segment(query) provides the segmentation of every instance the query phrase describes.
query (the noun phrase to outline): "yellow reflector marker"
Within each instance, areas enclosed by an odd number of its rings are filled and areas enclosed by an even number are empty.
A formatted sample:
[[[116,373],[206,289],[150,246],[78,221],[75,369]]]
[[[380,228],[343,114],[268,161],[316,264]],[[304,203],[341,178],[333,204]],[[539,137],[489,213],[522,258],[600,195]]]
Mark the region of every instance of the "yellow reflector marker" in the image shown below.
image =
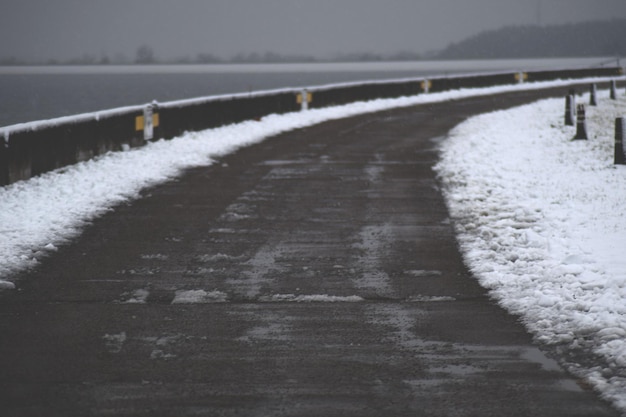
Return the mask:
[[[303,95],[304,94],[300,93],[296,95],[297,104],[302,104],[303,100]],[[306,101],[307,103],[311,103],[312,101],[312,93],[308,92],[306,94]]]
[[[144,130],[145,125],[144,116],[137,116],[135,120],[135,129],[136,131],[140,131]],[[152,115],[152,121],[153,127],[158,127],[160,122],[159,114],[157,113]]]
[[[144,128],[144,117],[142,116],[137,116],[135,120],[135,130],[138,131],[142,131]]]
[[[528,74],[524,72],[519,72],[521,73],[516,73],[515,76],[514,75],[516,81],[520,82],[528,80]]]

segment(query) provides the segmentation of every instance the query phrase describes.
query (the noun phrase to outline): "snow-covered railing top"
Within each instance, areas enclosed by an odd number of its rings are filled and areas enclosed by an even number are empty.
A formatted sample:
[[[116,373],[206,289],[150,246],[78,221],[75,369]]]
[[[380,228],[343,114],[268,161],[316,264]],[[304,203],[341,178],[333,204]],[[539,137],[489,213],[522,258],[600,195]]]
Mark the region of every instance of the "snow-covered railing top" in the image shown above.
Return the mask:
[[[186,131],[195,131],[262,117],[269,114],[291,112],[309,108],[317,108],[382,98],[392,98],[462,88],[482,87],[567,78],[572,79],[587,77],[615,77],[625,73],[621,67],[605,68],[567,69],[529,72],[515,71],[467,74],[337,83],[310,87],[293,87],[253,92],[210,96],[159,103],[155,102],[39,121],[17,124],[0,128],[0,186],[28,178],[108,152],[141,146],[148,140],[161,138],[170,139]]]

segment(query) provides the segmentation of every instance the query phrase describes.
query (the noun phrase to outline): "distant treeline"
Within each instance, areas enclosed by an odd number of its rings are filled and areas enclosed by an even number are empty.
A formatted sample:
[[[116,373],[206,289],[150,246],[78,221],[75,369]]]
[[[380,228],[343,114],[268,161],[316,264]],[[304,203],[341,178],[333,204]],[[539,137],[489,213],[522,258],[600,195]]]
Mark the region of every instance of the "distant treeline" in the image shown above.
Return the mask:
[[[135,57],[130,59],[122,54],[118,54],[112,57],[105,55],[98,56],[91,54],[85,54],[79,57],[66,60],[50,59],[43,61],[25,61],[13,57],[5,58],[0,58],[0,66],[37,65],[121,65],[138,64],[142,65],[161,64],[193,64],[248,63],[295,63],[318,62],[353,62],[390,61],[409,61],[418,60],[422,58],[419,54],[411,52],[399,52],[392,54],[380,54],[365,52],[359,53],[337,54],[330,58],[321,58],[304,55],[285,55],[272,52],[258,53],[240,53],[226,59],[210,53],[200,53],[194,56],[186,56],[167,59],[159,58],[154,49],[148,45],[142,45],[136,49]]]
[[[485,31],[458,43],[451,44],[435,56],[440,59],[485,59],[518,58],[565,57],[603,56],[626,56],[626,19],[615,19],[607,21],[599,21],[560,25],[546,26],[523,26],[505,27],[497,30]]]

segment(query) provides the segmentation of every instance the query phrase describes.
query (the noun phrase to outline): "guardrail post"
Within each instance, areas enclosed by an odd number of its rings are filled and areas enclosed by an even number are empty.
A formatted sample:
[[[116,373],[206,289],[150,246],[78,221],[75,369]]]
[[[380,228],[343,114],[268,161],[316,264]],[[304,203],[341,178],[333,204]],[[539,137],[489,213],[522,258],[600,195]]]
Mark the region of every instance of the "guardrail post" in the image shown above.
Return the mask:
[[[577,127],[576,134],[573,140],[587,140],[588,138],[586,126],[585,107],[583,104],[577,105]]]
[[[616,82],[615,80],[611,80],[610,87],[610,97],[612,100],[616,100],[617,99],[616,86]]]
[[[566,126],[574,126],[574,119],[575,97],[572,95],[568,95],[567,97],[566,95],[565,114],[565,120],[564,122]]]
[[[592,106],[597,106],[597,88],[595,83],[592,83],[590,86],[590,100],[589,104]]]
[[[614,158],[614,164],[625,165],[626,163],[626,156],[624,152],[624,147],[623,143],[625,134],[626,125],[625,118],[621,117],[615,119],[615,135]]]
[[[136,117],[135,122],[135,131],[143,131],[143,139],[146,141],[154,139],[154,134],[155,128],[160,125],[158,110],[158,104],[155,100],[153,102],[145,106],[143,110],[143,115]]]
[[[147,141],[154,139],[154,130],[157,125],[158,127],[158,114],[157,112],[158,106],[156,102],[153,102],[144,107],[144,125],[143,129],[144,133],[144,140]]]
[[[308,109],[308,105],[312,100],[312,95],[307,89],[303,89],[300,93],[297,94],[297,98],[296,99],[297,103],[301,105],[301,110],[304,111]]]
[[[145,141],[151,140],[153,137],[153,118],[152,120],[153,112],[153,108],[151,104],[145,106],[143,112],[143,137]]]

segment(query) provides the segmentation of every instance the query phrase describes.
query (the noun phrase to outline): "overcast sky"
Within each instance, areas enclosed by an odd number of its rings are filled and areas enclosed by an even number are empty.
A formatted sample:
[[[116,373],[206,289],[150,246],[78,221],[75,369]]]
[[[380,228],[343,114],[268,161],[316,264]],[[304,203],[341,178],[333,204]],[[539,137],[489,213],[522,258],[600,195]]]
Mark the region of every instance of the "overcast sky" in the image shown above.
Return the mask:
[[[74,58],[86,54],[114,57],[120,53],[132,60],[139,45],[150,44],[158,58],[172,58],[207,53],[229,58],[238,53],[271,52],[329,57],[337,53],[368,52],[385,54],[406,51],[421,53],[439,49],[486,29],[495,29],[506,25],[563,23],[617,17],[626,19],[626,0],[101,0],[0,0],[0,58],[13,57],[38,60]]]

